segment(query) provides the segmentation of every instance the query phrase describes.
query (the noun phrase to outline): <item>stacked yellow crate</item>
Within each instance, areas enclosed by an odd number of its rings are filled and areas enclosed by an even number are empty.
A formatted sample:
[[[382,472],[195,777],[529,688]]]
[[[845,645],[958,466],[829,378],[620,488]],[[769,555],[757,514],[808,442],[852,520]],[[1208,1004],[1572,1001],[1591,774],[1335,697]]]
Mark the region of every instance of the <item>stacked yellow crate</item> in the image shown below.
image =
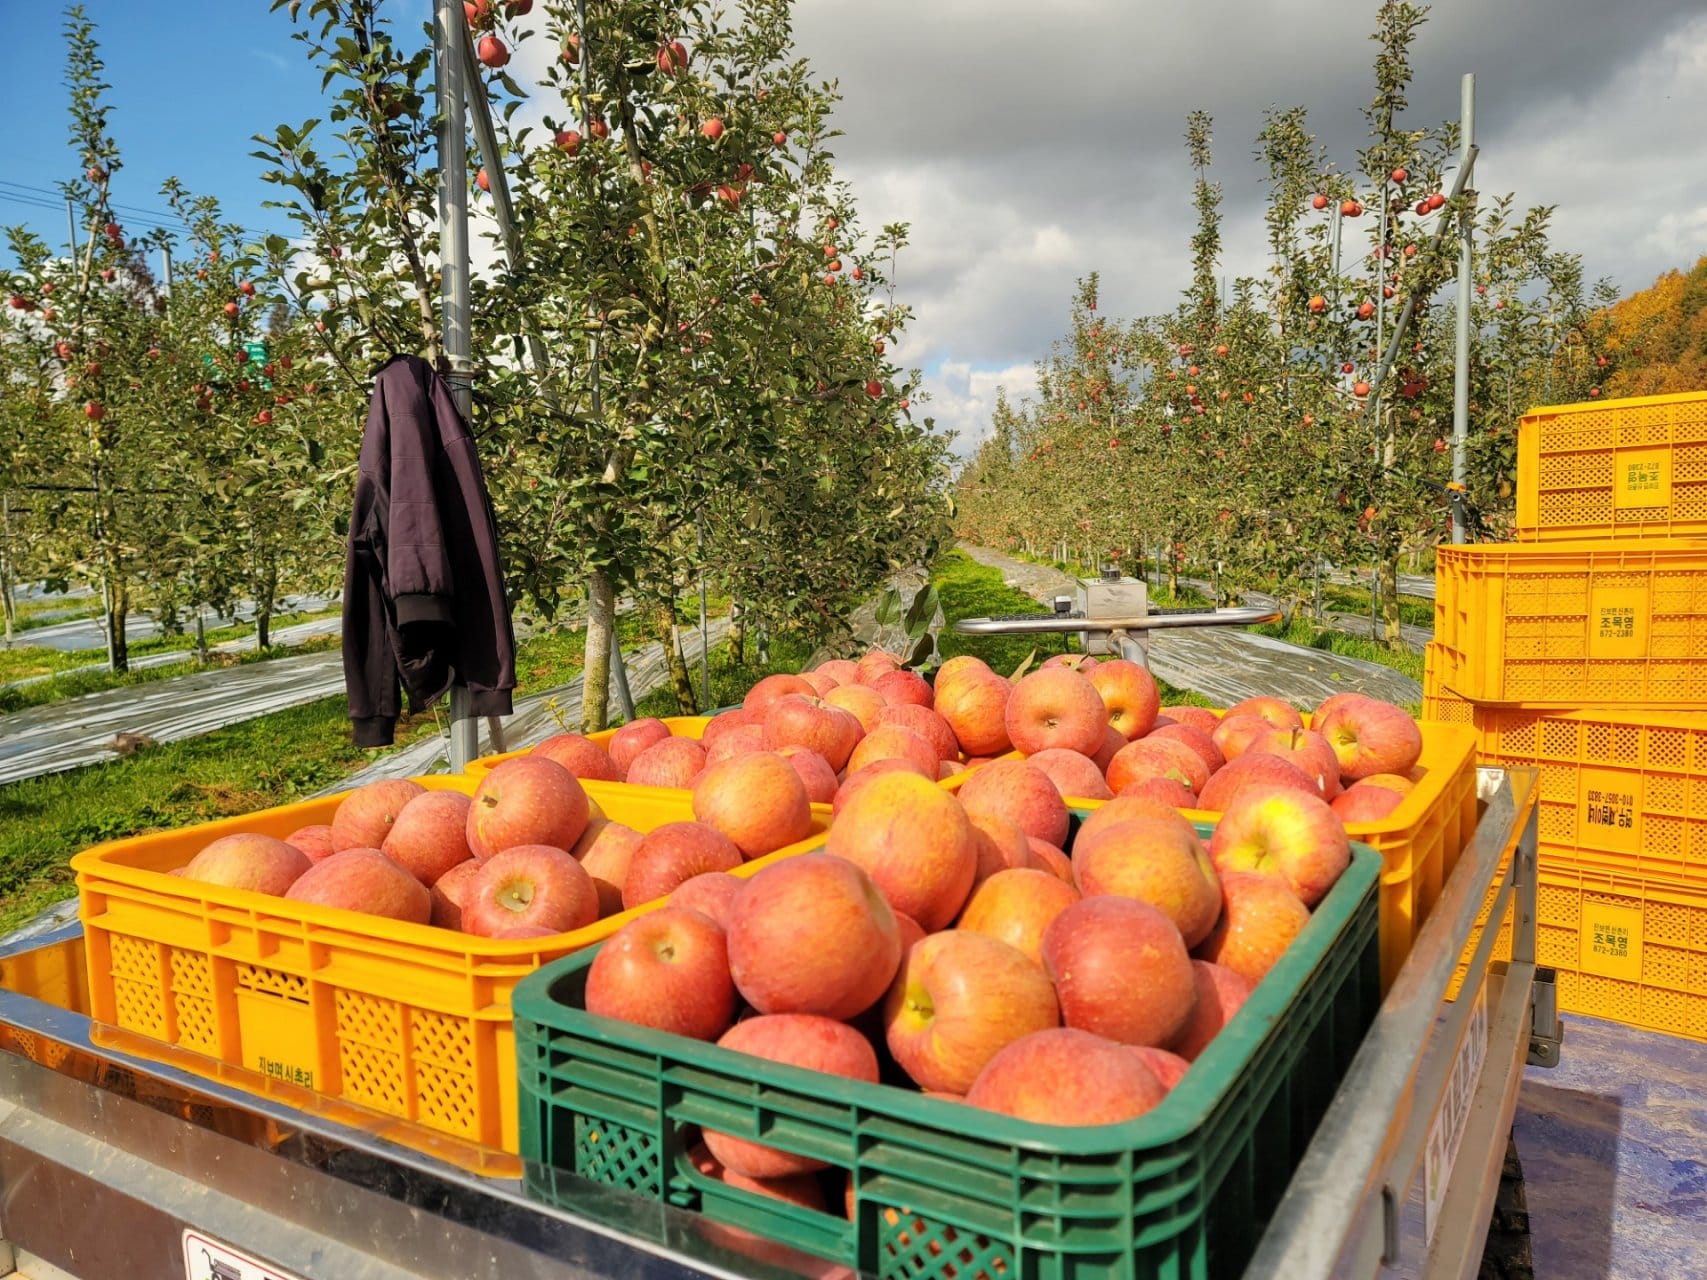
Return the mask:
[[[1557,968],[1560,1008],[1707,1041],[1707,392],[1536,409],[1521,421],[1519,438],[1517,543],[1439,549],[1435,635],[1426,658],[1424,715],[1477,728],[1484,763],[1534,767],[1541,774],[1538,962]],[[1509,956],[1509,919],[1496,943],[1496,955]]]

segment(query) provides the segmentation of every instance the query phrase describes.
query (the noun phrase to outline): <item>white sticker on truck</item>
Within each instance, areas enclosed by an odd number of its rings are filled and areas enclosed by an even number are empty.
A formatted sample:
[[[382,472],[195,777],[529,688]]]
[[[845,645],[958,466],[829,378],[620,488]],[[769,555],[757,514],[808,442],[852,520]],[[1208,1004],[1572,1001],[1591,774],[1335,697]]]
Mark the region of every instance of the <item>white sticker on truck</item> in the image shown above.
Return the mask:
[[[1487,1054],[1488,1028],[1485,980],[1480,986],[1438,1110],[1430,1126],[1425,1156],[1425,1248],[1431,1247],[1443,1202]]]
[[[293,1274],[279,1270],[249,1255],[187,1228],[182,1235],[187,1280],[300,1280]]]

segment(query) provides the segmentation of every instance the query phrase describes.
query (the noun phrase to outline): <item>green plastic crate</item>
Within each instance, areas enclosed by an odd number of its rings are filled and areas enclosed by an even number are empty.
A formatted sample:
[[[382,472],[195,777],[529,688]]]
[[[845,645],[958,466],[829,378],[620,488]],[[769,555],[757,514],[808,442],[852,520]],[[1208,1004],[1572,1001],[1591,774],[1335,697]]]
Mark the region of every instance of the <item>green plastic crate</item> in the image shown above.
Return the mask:
[[[888,1280],[1137,1280],[1141,1277],[1199,1280],[1241,1273],[1375,1014],[1379,1002],[1378,885],[1382,857],[1359,843],[1350,866],[1283,958],[1160,1106],[1132,1122],[1081,1128],[1035,1124],[890,1086],[838,1079],[586,1013],[582,1005],[593,948],[543,967],[514,990],[521,1144],[527,1193],[554,1206],[587,1208],[590,1181],[704,1215],[708,1237],[720,1241],[776,1241]],[[842,1197],[827,1193],[828,1214],[730,1188],[693,1170],[686,1154],[702,1125],[823,1160],[853,1177],[855,1221],[841,1216]]]

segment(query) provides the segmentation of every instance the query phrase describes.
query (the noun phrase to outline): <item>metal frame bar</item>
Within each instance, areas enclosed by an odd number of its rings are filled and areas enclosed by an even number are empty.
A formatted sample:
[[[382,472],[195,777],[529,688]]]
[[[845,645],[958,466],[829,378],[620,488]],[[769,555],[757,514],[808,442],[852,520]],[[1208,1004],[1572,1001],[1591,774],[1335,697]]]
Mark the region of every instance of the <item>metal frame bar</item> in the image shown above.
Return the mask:
[[[1174,614],[1162,613],[1136,617],[1101,619],[1041,614],[1034,618],[969,618],[954,622],[953,629],[960,634],[1015,634],[1101,632],[1112,633],[1213,626],[1252,625],[1279,621],[1281,615],[1277,610],[1243,607]]]

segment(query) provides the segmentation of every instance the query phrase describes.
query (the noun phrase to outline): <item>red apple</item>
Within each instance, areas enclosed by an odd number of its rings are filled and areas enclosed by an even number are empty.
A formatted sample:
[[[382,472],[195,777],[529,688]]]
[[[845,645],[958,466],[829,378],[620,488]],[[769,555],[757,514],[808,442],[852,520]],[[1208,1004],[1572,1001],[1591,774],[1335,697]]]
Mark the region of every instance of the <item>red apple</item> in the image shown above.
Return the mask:
[[[1356,691],[1346,691],[1331,695],[1322,701],[1311,714],[1311,723],[1319,733],[1321,724],[1332,711],[1345,704],[1366,698],[1370,696]]]
[[[1105,705],[1107,723],[1130,742],[1150,733],[1159,713],[1159,692],[1154,678],[1144,667],[1126,660],[1112,660],[1101,664],[1087,675]]]
[[[1044,870],[1067,885],[1077,887],[1071,862],[1066,853],[1056,846],[1032,836],[1026,836],[1033,868]]]
[[[1060,1025],[1055,992],[1041,969],[1014,946],[980,933],[955,930],[928,937],[914,945],[903,959],[884,1006],[885,1039],[898,1065],[923,1089],[961,1093],[969,1089],[987,1062],[1001,1049],[1021,1036]]]
[[[734,900],[729,913],[729,956],[732,975],[742,996],[760,1013],[814,1013],[837,1019],[853,1018],[870,1007],[886,992],[900,961],[900,939],[894,912],[874,882],[860,868],[840,857],[809,854],[777,862],[754,875]]]
[[[212,841],[193,857],[184,869],[185,877],[196,881],[276,896],[284,893],[317,862],[293,845],[269,836],[251,833],[238,833]]]
[[[1404,796],[1382,787],[1373,787],[1360,783],[1336,796],[1329,806],[1344,824],[1364,824],[1380,822],[1388,817],[1403,802]]]
[[[858,682],[872,686],[879,677],[901,668],[900,660],[894,655],[880,648],[873,648],[860,658],[856,665]]]
[[[467,843],[468,814],[471,806],[470,798],[452,790],[426,791],[404,805],[380,849],[430,888],[445,871],[475,856]]]
[[[879,716],[880,724],[895,724],[914,732],[932,746],[941,760],[958,762],[960,754],[958,742],[951,727],[941,715],[926,706],[909,704],[885,705]]]
[[[409,923],[428,924],[432,914],[431,894],[423,884],[377,849],[349,849],[315,863],[292,883],[283,896],[294,901],[339,908]]]
[[[1069,829],[1069,817],[1063,798],[1045,773],[1028,762],[1013,760],[998,760],[973,771],[957,794],[968,815],[991,814],[1011,820],[1028,835],[1037,837],[1059,847],[1065,847]]]
[[[533,748],[531,754],[553,760],[579,779],[619,782],[624,779],[624,773],[605,750],[580,734],[565,733],[548,737]]]
[[[1096,686],[1085,676],[1059,667],[1027,674],[1014,687],[1005,712],[1005,728],[1014,746],[1028,756],[1052,747],[1062,747],[1088,755],[1095,754],[1102,742],[1108,713]]]
[[[941,691],[959,681],[972,678],[985,678],[995,674],[983,660],[971,654],[962,654],[946,658],[937,669],[932,688],[940,695]]]
[[[669,727],[660,720],[653,718],[644,718],[629,722],[615,730],[609,742],[608,753],[621,775],[625,777],[634,760],[650,746],[671,736]],[[712,736],[709,725],[705,736],[709,740]],[[710,722],[715,725],[721,717]]]
[[[854,661],[846,659],[832,659],[820,664],[814,672],[834,680],[838,686],[853,684],[857,683],[859,678],[858,664]]]
[[[774,752],[755,752],[724,761],[708,768],[693,785],[693,810],[695,817],[728,837],[746,859],[761,857],[807,838],[812,833],[812,814],[805,783],[792,765]]]
[[[1214,743],[1211,735],[1196,727],[1179,724],[1169,724],[1155,729],[1146,737],[1150,740],[1172,741],[1188,747],[1198,754],[1205,766],[1208,774],[1212,775],[1226,764],[1226,759]]]
[[[805,747],[789,746],[776,752],[785,759],[800,777],[806,789],[809,802],[813,804],[831,804],[840,785],[836,772],[823,757]]]
[[[1130,1046],[1128,1051],[1137,1055],[1152,1072],[1165,1090],[1170,1091],[1183,1079],[1191,1064],[1188,1060],[1177,1054],[1164,1049],[1148,1046]]]
[[[352,848],[380,848],[404,805],[425,790],[419,784],[406,779],[384,779],[357,788],[346,795],[334,813],[332,824],[332,841],[334,852]]]
[[[735,1008],[735,990],[729,974],[724,931],[708,917],[696,910],[680,909],[673,904],[633,919],[599,948],[586,977],[585,1006],[589,1013],[700,1040],[715,1040],[731,1026]]]
[[[1353,781],[1377,774],[1406,774],[1418,763],[1423,747],[1421,732],[1415,721],[1400,707],[1373,698],[1344,703],[1330,712],[1319,725],[1320,731],[1335,752],[1343,778]]]
[[[1123,1044],[1168,1045],[1188,1024],[1197,998],[1188,952],[1175,925],[1151,904],[1120,896],[1088,897],[1062,911],[1044,933],[1043,950],[1044,969],[1054,981],[1065,1025],[1108,1037]]]
[[[764,728],[757,724],[748,724],[735,727],[719,735],[705,750],[704,762],[707,767],[737,756],[767,749]]]
[[[794,1012],[749,1018],[735,1024],[717,1042],[721,1048],[812,1071],[874,1083],[878,1081],[878,1062],[871,1044],[856,1030],[827,1017]],[[713,1155],[729,1169],[753,1178],[774,1178],[815,1171],[827,1167],[823,1160],[791,1153],[706,1128],[702,1137]]]
[[[974,829],[958,800],[932,783],[902,771],[876,777],[860,788],[834,818],[826,844],[826,853],[845,859],[867,872],[894,910],[910,915],[929,933],[945,927],[962,908],[971,889],[978,865],[978,845]]]
[[[835,688],[840,687],[840,683],[833,678],[816,671],[809,671],[801,673],[801,678],[813,688],[819,698],[823,697]]]
[[[908,773],[929,780],[929,776],[916,761],[898,757],[879,760],[849,773],[838,789],[832,805],[832,816],[838,816],[852,797],[871,779],[892,773]]]
[[[1179,931],[1189,949],[1208,935],[1221,911],[1219,877],[1201,840],[1183,824],[1160,819],[1137,818],[1098,829],[1076,843],[1072,857],[1078,888],[1086,898],[1107,893],[1143,901],[1161,910]]]
[[[483,864],[480,860],[472,858],[451,868],[438,878],[430,888],[430,922],[433,926],[461,931],[461,916],[462,904],[473,878]]]
[[[780,698],[766,705],[762,734],[764,747],[773,752],[789,746],[803,747],[823,757],[836,772],[847,765],[849,757],[863,735],[863,728],[854,714],[816,698],[789,695]]]
[[[1198,807],[1198,799],[1176,778],[1159,778],[1141,778],[1136,782],[1129,782],[1119,790],[1122,796],[1132,796],[1139,799],[1153,800],[1172,809],[1194,809]]]
[[[1183,831],[1196,832],[1189,821],[1173,806],[1154,799],[1129,796],[1119,796],[1092,811],[1082,822],[1077,837],[1077,842],[1083,842],[1104,828],[1135,819],[1158,820],[1175,825]]]
[[[744,881],[726,872],[717,871],[698,874],[685,881],[669,894],[667,901],[669,907],[700,912],[715,922],[720,929],[726,929],[729,910],[735,896],[744,885]]]
[[[465,892],[462,909],[462,928],[470,934],[490,936],[514,927],[538,927],[558,933],[579,929],[598,919],[599,895],[590,875],[569,853],[552,845],[513,845],[486,859]]]
[[[467,843],[476,856],[485,858],[517,845],[548,845],[566,851],[575,845],[591,818],[588,798],[579,781],[559,764],[541,757],[523,756],[502,763],[481,779],[474,793],[467,821]]]
[[[1040,1031],[1012,1042],[991,1059],[966,1095],[964,1103],[1038,1123],[1077,1126],[1112,1124],[1141,1116],[1162,1101],[1167,1092],[1142,1060],[1128,1048],[1097,1035],[1069,1028]]]
[[[1094,656],[1077,653],[1062,653],[1050,656],[1039,664],[1039,669],[1061,668],[1086,674],[1100,664]]]
[[[911,729],[892,723],[879,725],[864,736],[854,748],[847,762],[849,774],[879,760],[897,757],[913,761],[927,777],[935,777],[940,757],[930,744]]]
[[[1298,766],[1278,756],[1265,753],[1254,753],[1232,761],[1213,776],[1198,797],[1198,808],[1213,812],[1224,812],[1246,792],[1271,790],[1277,787],[1290,788],[1311,796],[1319,796],[1316,785]]]
[[[780,673],[765,676],[753,685],[743,700],[743,708],[763,710],[780,698],[793,694],[803,695],[809,698],[817,696],[811,685],[796,675]]]
[[[1092,758],[1099,771],[1105,778],[1109,767],[1115,755],[1127,745],[1127,739],[1110,725],[1104,729],[1104,738],[1102,744]]]
[[[1091,800],[1108,800],[1114,795],[1103,775],[1091,758],[1080,753],[1062,748],[1050,748],[1028,757],[1028,763],[1044,772],[1064,798],[1070,797]]]
[[[989,878],[1003,870],[1034,866],[1030,848],[1030,838],[1016,824],[996,814],[981,813],[970,816],[977,854],[977,867],[972,884],[973,891]]]
[[[879,726],[882,713],[888,705],[874,689],[861,684],[845,684],[824,695],[825,702],[851,714],[859,721],[862,731],[867,734]]]
[[[702,1142],[689,1149],[687,1157],[697,1172],[735,1188],[786,1202],[819,1213],[828,1212],[828,1206],[819,1177],[813,1172],[773,1178],[752,1178],[725,1167]],[[726,1238],[727,1246],[764,1261],[772,1250],[777,1254],[776,1261],[782,1262],[786,1246],[774,1245],[743,1229],[708,1222],[704,1225],[718,1229],[713,1241],[725,1244],[724,1232],[731,1233]],[[744,1249],[750,1243],[759,1247],[751,1251]]]
[[[706,872],[731,871],[743,862],[740,851],[728,837],[702,822],[679,821],[663,824],[642,836],[632,855],[622,890],[622,907],[631,909],[668,895],[685,882]]]
[[[1266,719],[1253,715],[1243,715],[1235,716],[1228,714],[1211,734],[1212,744],[1221,751],[1226,762],[1232,762],[1246,752],[1253,743],[1269,734],[1274,727]]]
[[[1193,1016],[1180,1036],[1173,1044],[1173,1050],[1188,1062],[1196,1059],[1248,998],[1253,988],[1252,983],[1232,969],[1200,959],[1193,959],[1192,966],[1198,997]]]
[[[1264,720],[1274,728],[1288,728],[1303,727],[1302,717],[1295,707],[1279,698],[1268,696],[1259,696],[1246,699],[1227,709],[1224,720],[1243,715],[1254,715]]]
[[[1224,903],[1223,916],[1210,936],[1197,949],[1197,957],[1233,970],[1252,984],[1259,983],[1309,921],[1309,911],[1281,878],[1244,872],[1223,872],[1222,881]]]
[[[1350,863],[1350,846],[1343,822],[1321,798],[1286,787],[1263,792],[1249,792],[1239,797],[1216,824],[1209,847],[1215,866],[1223,872],[1245,871],[1279,876],[1308,908],[1321,900]]]
[[[1265,753],[1285,759],[1298,766],[1312,782],[1319,796],[1330,801],[1340,793],[1339,762],[1333,749],[1321,735],[1306,729],[1273,729],[1269,734],[1255,740],[1248,748],[1246,754]]]
[[[1049,871],[1030,867],[1006,869],[993,874],[975,889],[955,927],[959,931],[991,936],[1021,951],[1035,964],[1042,965],[1042,938],[1052,920],[1081,897],[1078,890]]]
[[[934,708],[950,726],[962,751],[969,757],[991,756],[1010,750],[1012,746],[1006,724],[1006,715],[1014,686],[996,674],[978,675],[970,673],[965,677],[937,687]]]
[[[1181,704],[1161,708],[1161,714],[1179,725],[1191,727],[1211,736],[1221,722],[1221,718],[1208,708]]]
[[[629,784],[681,789],[691,788],[707,766],[707,752],[700,742],[687,738],[667,737],[648,747],[635,758],[627,770],[625,779]]]
[[[1171,778],[1195,794],[1208,783],[1210,775],[1201,757],[1186,744],[1166,739],[1143,738],[1129,744],[1116,754],[1108,769],[1108,786],[1117,794],[1132,783],[1155,777]]]
[[[931,686],[915,672],[908,670],[897,670],[880,675],[870,683],[870,687],[881,696],[887,706],[899,706],[910,705],[928,708],[932,706],[933,694]]]
[[[313,861],[318,861],[328,856],[335,851],[332,841],[332,827],[324,824],[303,826],[285,837],[285,842],[299,849]]]
[[[1378,787],[1394,792],[1402,796],[1409,794],[1426,774],[1426,770],[1419,767],[1412,769],[1408,775],[1392,773],[1373,774],[1354,783],[1350,789]]]
[[[643,838],[640,832],[624,824],[599,819],[590,823],[582,838],[571,852],[592,878],[599,895],[601,918],[623,911],[622,894],[636,852]]]

